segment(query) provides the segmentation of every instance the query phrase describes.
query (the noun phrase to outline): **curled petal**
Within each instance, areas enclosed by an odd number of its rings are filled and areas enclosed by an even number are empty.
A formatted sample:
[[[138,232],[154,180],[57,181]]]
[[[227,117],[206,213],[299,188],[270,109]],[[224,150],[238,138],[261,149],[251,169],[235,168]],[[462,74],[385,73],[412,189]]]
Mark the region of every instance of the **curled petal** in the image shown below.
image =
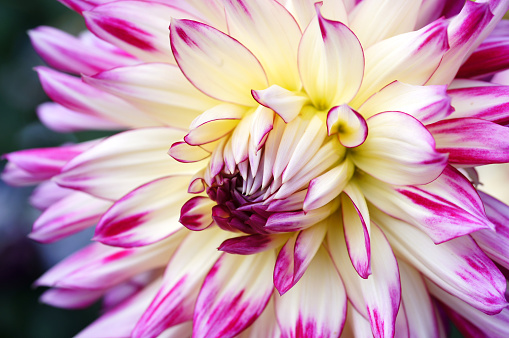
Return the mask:
[[[327,126],[328,134],[330,135],[338,133],[339,140],[342,145],[349,148],[357,147],[365,141],[368,134],[368,128],[365,120],[363,116],[349,107],[347,104],[334,107],[328,112],[327,119]]]
[[[207,151],[198,146],[192,146],[185,142],[174,142],[171,146],[168,152],[169,155],[176,160],[183,163],[196,162],[200,161],[210,156],[210,152]]]
[[[308,103],[309,99],[305,96],[303,96],[276,85],[269,86],[269,88],[261,90],[253,90],[252,93],[253,97],[257,102],[266,107],[271,109],[276,113],[287,123],[291,121],[300,113],[303,106]]]
[[[195,196],[186,202],[182,207],[180,211],[180,217],[179,222],[183,224],[187,228],[194,231],[200,231],[205,229],[212,225],[213,220],[212,217],[212,207],[216,204],[208,198],[203,196]]]

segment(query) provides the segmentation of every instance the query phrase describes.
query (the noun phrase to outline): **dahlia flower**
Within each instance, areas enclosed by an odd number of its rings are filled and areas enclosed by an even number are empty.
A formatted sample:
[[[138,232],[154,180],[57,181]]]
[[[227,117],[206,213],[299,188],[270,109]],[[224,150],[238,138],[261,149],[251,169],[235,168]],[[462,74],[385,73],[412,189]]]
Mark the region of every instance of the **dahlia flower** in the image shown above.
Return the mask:
[[[509,0],[472,1],[440,0],[344,0],[316,2],[303,0],[159,0],[149,1],[59,0],[84,16],[88,30],[77,38],[47,26],[29,32],[35,49],[50,67],[36,67],[42,86],[53,102],[42,104],[37,111],[42,122],[55,131],[70,132],[88,129],[122,131],[107,138],[53,148],[23,150],[8,154],[3,180],[15,185],[37,185],[30,202],[43,211],[29,236],[40,242],[52,242],[95,225],[94,242],[58,264],[37,280],[35,285],[52,287],[41,296],[45,303],[66,308],[82,308],[102,299],[103,315],[77,336],[82,337],[404,337],[446,337],[450,319],[467,336],[508,337],[509,312],[505,295],[509,268],[509,207],[484,189],[476,167],[509,162],[509,86],[492,80],[508,68],[509,25],[501,19],[509,7]]]

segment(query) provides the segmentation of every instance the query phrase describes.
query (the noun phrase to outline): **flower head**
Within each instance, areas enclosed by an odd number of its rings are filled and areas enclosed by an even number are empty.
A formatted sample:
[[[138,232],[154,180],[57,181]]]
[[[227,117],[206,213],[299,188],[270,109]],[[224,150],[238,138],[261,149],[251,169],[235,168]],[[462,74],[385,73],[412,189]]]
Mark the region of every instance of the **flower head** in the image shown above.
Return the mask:
[[[49,65],[78,77],[43,67],[37,68],[44,89],[55,102],[42,105],[38,111],[43,123],[58,131],[131,129],[105,139],[55,148],[25,150],[5,155],[9,161],[2,178],[13,184],[40,184],[33,196],[34,204],[44,210],[30,236],[42,242],[51,242],[96,224],[95,242],[48,271],[36,284],[54,287],[43,295],[44,302],[63,307],[82,307],[102,297],[106,313],[80,334],[84,337],[101,335],[142,337],[319,336],[361,336],[392,337],[396,335],[440,336],[445,326],[442,310],[466,333],[500,337],[508,333],[506,286],[509,206],[477,188],[476,166],[509,162],[508,97],[507,87],[486,81],[509,66],[491,55],[502,55],[507,38],[501,18],[509,7],[509,1],[460,2],[448,1],[285,1],[264,0],[164,1],[61,1],[83,15],[90,31],[77,38],[44,26],[31,32],[34,46]]]

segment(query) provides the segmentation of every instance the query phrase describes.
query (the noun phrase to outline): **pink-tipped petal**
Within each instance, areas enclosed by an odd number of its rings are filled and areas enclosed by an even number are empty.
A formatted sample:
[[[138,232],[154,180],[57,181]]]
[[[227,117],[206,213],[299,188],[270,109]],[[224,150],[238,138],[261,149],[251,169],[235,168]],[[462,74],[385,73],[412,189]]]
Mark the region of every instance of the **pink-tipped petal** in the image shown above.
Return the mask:
[[[229,239],[225,241],[219,246],[218,250],[226,252],[231,254],[248,255],[254,254],[271,249],[278,248],[284,244],[288,237],[285,235],[273,235],[275,234],[268,235],[254,234],[256,235],[251,235],[236,237]]]
[[[253,323],[265,308],[273,292],[273,285],[270,277],[275,260],[275,253],[271,250],[252,255],[232,255],[225,253],[215,264],[209,272],[204,282],[197,300],[194,314],[193,337],[206,337],[215,338],[235,336]]]
[[[192,146],[185,142],[181,141],[182,142],[176,142],[172,144],[168,152],[171,157],[177,161],[184,163],[188,163],[201,161],[210,156],[210,152],[209,152],[198,146]]]
[[[333,107],[327,114],[327,126],[328,134],[331,135],[337,133],[341,144],[349,149],[360,145],[365,141],[368,134],[368,128],[365,120],[363,116],[345,104],[340,106]]]
[[[440,121],[428,126],[428,130],[432,133],[436,142],[437,151],[449,154],[448,159],[450,164],[462,166],[474,166],[486,164],[509,162],[509,128],[498,124],[480,119],[468,118],[455,119]]]
[[[193,21],[172,19],[170,30],[170,38],[173,54],[181,70],[194,86],[210,96],[220,100],[249,106],[253,106],[255,102],[251,95],[251,90],[257,90],[267,87],[267,82],[264,70],[254,55],[244,46],[234,39],[210,26]]]
[[[186,189],[189,183],[190,176],[168,176],[150,182],[135,189],[114,203],[111,207],[101,218],[96,228],[94,239],[104,244],[123,247],[131,247],[144,246],[162,240],[183,227],[178,221],[180,208],[190,196]]]
[[[322,247],[318,251],[308,267],[307,271],[296,285],[284,295],[275,297],[276,315],[283,337],[325,337],[338,336],[342,330],[346,316],[347,299],[343,284],[326,250]]]
[[[213,222],[212,215],[212,208],[216,203],[209,198],[202,196],[195,196],[187,201],[182,207],[180,211],[180,215],[179,222],[187,228],[194,231],[200,231],[206,229],[211,226]]]
[[[276,113],[287,123],[291,121],[300,113],[302,108],[310,100],[306,97],[276,85],[273,85],[268,88],[261,90],[253,90],[252,93],[253,97],[257,102],[266,107],[271,109]]]
[[[81,309],[89,306],[98,301],[100,297],[104,294],[105,290],[82,290],[59,288],[54,288],[46,291],[41,295],[40,300],[42,302],[49,305],[66,309]]]

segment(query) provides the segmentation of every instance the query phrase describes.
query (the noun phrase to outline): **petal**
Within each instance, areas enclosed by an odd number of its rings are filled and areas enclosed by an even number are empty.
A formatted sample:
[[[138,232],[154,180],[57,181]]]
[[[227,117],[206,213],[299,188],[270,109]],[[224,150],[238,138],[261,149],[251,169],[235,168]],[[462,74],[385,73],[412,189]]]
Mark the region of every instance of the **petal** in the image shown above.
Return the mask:
[[[349,14],[348,18],[350,22],[349,26],[359,39],[365,49],[377,42],[402,33],[405,33],[414,29],[422,0],[387,0],[383,1],[377,0],[364,0],[357,5]]]
[[[449,117],[454,118],[480,118],[500,124],[504,125],[509,124],[509,88],[506,86],[487,86],[481,87],[458,88],[449,90],[448,93],[451,98],[451,105],[455,108],[455,112]]]
[[[192,319],[196,300],[202,284],[206,275],[221,255],[220,251],[216,250],[217,246],[230,235],[226,232],[216,227],[200,232],[191,232],[180,245],[167,267],[165,273],[162,286],[137,324],[131,336],[135,338],[142,337],[151,338],[156,337],[167,328]]]
[[[177,142],[172,144],[168,152],[169,155],[176,160],[183,163],[197,162],[205,159],[210,156],[210,153],[198,146],[191,146],[187,143],[182,141],[183,142]]]
[[[236,335],[252,324],[264,310],[273,292],[273,285],[270,277],[275,259],[275,254],[271,249],[264,252],[252,255],[231,255],[226,253],[217,261],[208,274],[203,284],[195,306],[193,333],[193,337],[231,337]]]
[[[368,99],[358,110],[366,119],[380,112],[387,111],[400,111],[412,116],[424,124],[432,123],[443,119],[455,111],[451,106],[451,99],[448,95],[447,86],[415,86],[396,81],[383,88]]]
[[[200,231],[206,229],[211,226],[213,222],[212,215],[212,207],[217,204],[208,197],[200,196],[195,196],[187,201],[182,207],[180,211],[180,215],[179,222],[186,227],[191,230],[196,231]]]
[[[63,188],[59,186],[51,180],[49,180],[40,184],[35,188],[30,197],[30,204],[36,208],[40,210],[44,210],[48,208],[62,199],[70,195],[73,191],[69,189]]]
[[[285,7],[272,0],[246,1],[224,1],[229,35],[239,41],[257,57],[265,71],[270,84],[276,84],[289,90],[300,90],[300,85],[297,66],[297,52],[301,34],[299,27],[295,20]]]
[[[373,220],[383,225],[384,230],[388,237],[394,250],[415,268],[442,288],[448,292],[487,314],[494,314],[500,312],[507,304],[504,295],[506,284],[505,278],[494,264],[469,236],[463,236],[437,245],[418,229],[402,221],[390,217],[378,211],[372,213]]]
[[[49,270],[34,283],[38,286],[53,286],[65,288],[87,289],[92,290],[109,288],[129,279],[140,273],[165,266],[186,232],[182,231],[158,243],[140,248],[128,249],[111,247],[98,243],[90,245],[70,256]]]
[[[46,291],[41,295],[40,300],[42,302],[49,305],[66,309],[81,309],[89,306],[96,302],[104,294],[104,290],[80,290],[60,288],[54,288]]]
[[[261,337],[270,338],[274,338],[281,337],[281,333],[277,322],[275,313],[273,297],[272,296],[265,309],[262,313],[250,327],[249,327],[238,336],[240,338],[257,338]]]
[[[233,254],[244,255],[249,255],[257,253],[271,249],[277,248],[283,245],[288,238],[288,236],[284,235],[273,235],[275,234],[268,235],[254,234],[256,235],[251,235],[236,237],[228,239],[221,244],[218,249],[225,252]]]
[[[469,181],[452,167],[447,167],[442,174],[434,181],[426,185],[411,187],[391,187],[366,175],[358,179],[358,183],[367,199],[384,212],[396,218],[404,220],[423,231],[437,244],[481,229],[494,228],[493,224],[487,219],[482,202]]]
[[[347,300],[343,284],[326,250],[322,247],[318,251],[298,284],[282,296],[276,295],[275,301],[276,315],[283,337],[325,337],[338,336],[342,330],[346,316]]]
[[[52,205],[41,214],[34,223],[32,231],[29,235],[30,238],[43,243],[50,243],[61,239],[96,224],[102,215],[110,206],[111,202],[95,198],[87,194],[80,192],[73,192]]]
[[[302,277],[321,245],[325,236],[328,226],[329,221],[326,219],[305,230],[301,231],[290,238],[279,252],[274,268],[273,278],[274,284],[280,295],[284,294],[292,288]]]
[[[245,47],[229,36],[209,26],[194,21],[173,19],[170,28],[170,40],[173,53],[181,70],[193,85],[208,95],[220,100],[249,106],[253,106],[255,102],[251,95],[251,90],[263,89],[267,86],[267,82],[264,70],[254,55]]]
[[[101,90],[99,90],[85,83],[76,77],[57,72],[45,67],[37,67],[36,70],[44,90],[49,97],[66,108],[79,113],[110,121],[117,124],[128,127],[136,127],[157,126],[162,124],[151,118],[141,111],[122,100]]]
[[[251,139],[251,143],[256,151],[259,151],[263,146],[265,142],[267,136],[269,132],[273,129],[274,117],[274,112],[270,109],[263,106],[259,106],[253,114],[253,120],[251,126],[250,135]],[[253,171],[256,172],[256,170]]]
[[[182,228],[178,220],[180,208],[190,196],[187,192],[190,176],[169,176],[147,183],[132,191],[120,199],[103,215],[96,228],[94,239],[95,240],[107,245],[127,247],[145,246],[164,239]]]
[[[367,121],[369,133],[365,142],[351,152],[351,158],[356,166],[378,179],[388,183],[401,185],[426,184],[437,178],[446,166],[447,162],[447,156],[439,153],[435,150],[435,142],[433,137],[419,121],[409,115],[398,112],[384,112],[371,117]]]
[[[167,155],[168,146],[183,137],[183,132],[170,128],[148,128],[124,132],[106,139],[93,148],[70,161],[64,168],[61,174],[55,177],[56,182],[61,186],[84,191],[95,196],[107,199],[116,200],[135,188],[150,181],[169,175],[185,175],[193,174],[205,165],[201,162],[191,163],[179,163]]]
[[[186,142],[191,145],[199,145],[215,141],[228,134],[236,127],[246,112],[245,108],[236,104],[222,103],[207,110],[195,118],[189,127],[190,131],[185,137]]]
[[[40,26],[28,32],[30,37],[33,47],[45,62],[52,67],[62,71],[77,74],[82,74],[91,75],[101,71],[115,67],[129,65],[139,62],[137,59],[107,43],[99,39],[95,38],[92,34],[82,35],[77,38],[64,32],[54,28],[46,26]]]
[[[509,230],[508,226],[509,218],[509,206],[489,195],[480,191],[479,193],[485,207],[487,216],[495,226],[495,230],[485,229],[472,233],[472,236],[483,251],[493,260],[504,267],[509,269]]]
[[[308,211],[324,206],[338,196],[343,190],[354,173],[355,168],[350,160],[346,159],[345,161],[323,174],[311,180],[304,202],[303,210]]]
[[[174,2],[170,5],[158,2],[130,1],[114,1],[96,7],[83,13],[87,26],[95,35],[108,42],[147,62],[173,62],[171,49],[168,43],[168,26],[171,18],[197,19],[197,13],[192,7],[182,2]]]
[[[364,55],[360,42],[352,31],[342,23],[324,18],[319,12],[320,4],[316,5],[318,17],[312,21],[303,34],[299,47],[298,61],[299,71],[304,88],[317,109],[326,109],[349,102],[355,95],[362,82],[364,67]]]
[[[253,97],[257,102],[266,107],[271,109],[276,113],[287,123],[291,121],[300,113],[302,108],[309,101],[308,97],[295,92],[292,92],[276,85],[273,85],[268,88],[263,90],[253,90],[252,93]]]
[[[459,70],[457,76],[459,78],[476,78],[484,77],[509,68],[509,39],[506,37],[500,37],[487,40],[480,45],[475,51],[463,64]]]
[[[327,128],[329,136],[335,133],[338,133],[339,140],[342,145],[349,148],[357,147],[362,144],[366,139],[368,132],[367,124],[363,116],[349,107],[350,106],[346,105],[337,106],[330,109],[327,115]]]
[[[372,46],[365,51],[366,65],[361,88],[350,105],[356,109],[363,103],[373,94],[395,80],[414,85],[423,85],[435,71],[448,48],[447,31],[447,22],[443,20],[437,20],[429,25],[417,31],[401,34],[381,41]]]
[[[434,136],[436,143],[436,147],[439,152],[448,153],[449,162],[454,165],[472,166],[495,163],[502,163],[509,162],[509,128],[498,124],[480,119],[468,118],[460,118],[440,121],[426,127]]]
[[[203,94],[190,84],[177,66],[161,63],[146,63],[140,65],[125,67],[118,67],[111,70],[102,72],[90,77],[84,77],[84,81],[94,87],[117,96],[132,104],[150,116],[166,125],[180,128],[187,129],[194,118],[206,110],[218,104],[218,102]]]
[[[47,102],[38,106],[37,110],[37,114],[42,123],[51,130],[62,133],[66,133],[87,130],[117,130],[126,128],[123,125],[109,120],[105,117],[101,116],[96,116],[85,113],[74,111],[54,102]]]

